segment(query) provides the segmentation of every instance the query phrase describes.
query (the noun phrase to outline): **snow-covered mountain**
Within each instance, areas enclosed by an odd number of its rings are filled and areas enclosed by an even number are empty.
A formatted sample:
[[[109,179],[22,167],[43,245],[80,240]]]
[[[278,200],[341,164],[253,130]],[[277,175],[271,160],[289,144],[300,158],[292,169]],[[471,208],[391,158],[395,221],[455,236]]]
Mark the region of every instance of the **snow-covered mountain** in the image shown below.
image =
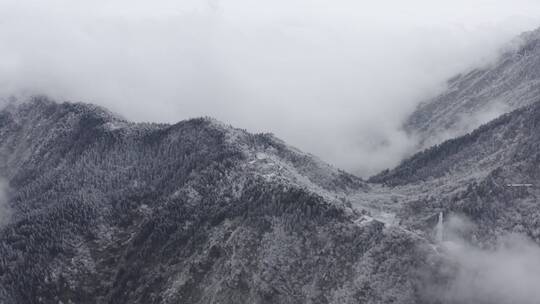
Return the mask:
[[[504,115],[464,136],[450,140],[419,153],[406,160],[395,169],[383,172],[369,180],[387,185],[393,192],[402,194],[403,207],[400,211],[403,222],[415,227],[423,225],[419,218],[430,218],[437,212],[464,214],[478,224],[475,239],[484,240],[496,238],[501,231],[522,233],[539,243],[540,240],[540,158],[540,101]]]
[[[137,124],[126,121],[101,108],[85,104],[55,103],[44,98],[36,98],[30,102],[8,107],[0,112],[0,169],[8,187],[6,193],[11,211],[10,222],[0,230],[0,303],[359,303],[418,303],[421,299],[421,281],[415,272],[428,266],[423,257],[431,254],[430,242],[404,230],[370,218],[378,216],[362,206],[361,199],[373,191],[367,183],[288,146],[271,135],[247,133],[210,119],[192,119],[172,125],[158,124]]]
[[[540,100],[540,29],[525,33],[512,42],[498,60],[486,66],[457,75],[448,81],[448,88],[439,95],[420,104],[407,120],[404,126],[407,131],[419,138],[421,148],[426,148],[452,138],[466,134],[483,124],[505,113]]]
[[[439,143],[403,161],[398,167],[380,173],[367,181],[333,167],[269,134],[253,134],[209,118],[189,119],[176,124],[132,123],[98,106],[80,103],[58,103],[41,96],[10,104],[0,111],[0,303],[367,303],[454,304],[477,303],[503,304],[498,295],[448,293],[464,275],[461,266],[445,239],[448,219],[455,215],[467,217],[473,224],[466,234],[470,246],[489,249],[506,233],[518,233],[532,239],[534,249],[540,241],[540,101],[535,101],[540,92],[540,31],[523,35],[525,43],[492,66],[453,78],[448,92],[420,106],[407,123],[408,130],[420,136],[422,144]],[[535,303],[536,297],[521,297],[519,304]],[[470,282],[478,282],[478,270],[473,268]],[[505,114],[471,131],[500,112]],[[444,142],[444,137],[461,135]]]
[[[270,134],[252,134],[208,118],[192,119],[172,125],[129,122],[99,107],[78,103],[55,103],[42,96],[25,103],[10,105],[0,112],[0,171],[4,180],[2,213],[10,218],[0,230],[0,303],[395,303],[468,303],[441,297],[431,290],[444,290],[458,275],[455,262],[446,255],[434,234],[435,226],[443,227],[439,215],[464,214],[478,225],[469,238],[480,246],[489,246],[503,233],[518,232],[540,242],[539,206],[540,164],[540,103],[535,103],[502,116],[465,136],[450,140],[415,155],[393,170],[382,172],[368,182],[333,167],[284,143]]]

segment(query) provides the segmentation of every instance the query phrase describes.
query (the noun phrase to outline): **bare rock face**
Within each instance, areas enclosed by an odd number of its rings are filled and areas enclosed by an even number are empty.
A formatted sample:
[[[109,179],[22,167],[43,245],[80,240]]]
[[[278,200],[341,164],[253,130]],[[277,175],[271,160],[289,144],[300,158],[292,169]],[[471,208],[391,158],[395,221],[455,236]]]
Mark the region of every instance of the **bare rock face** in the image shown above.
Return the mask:
[[[452,138],[467,134],[481,125],[505,113],[540,100],[540,30],[535,30],[521,35],[513,44],[518,45],[503,53],[497,61],[487,66],[458,75],[449,80],[447,90],[434,98],[421,103],[416,110],[405,123],[405,129],[419,138],[420,142],[420,148],[426,148]]]

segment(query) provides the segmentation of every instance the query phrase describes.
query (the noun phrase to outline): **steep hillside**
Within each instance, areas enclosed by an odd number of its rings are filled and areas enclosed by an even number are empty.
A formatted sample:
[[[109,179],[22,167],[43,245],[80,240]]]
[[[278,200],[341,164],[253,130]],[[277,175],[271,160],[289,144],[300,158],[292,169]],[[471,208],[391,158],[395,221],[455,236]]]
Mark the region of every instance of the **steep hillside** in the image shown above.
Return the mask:
[[[446,224],[438,219],[439,214],[464,214],[478,226],[465,236],[475,245],[489,247],[500,236],[508,232],[520,232],[540,243],[540,151],[540,103],[535,103],[505,115],[464,136],[443,143],[415,155],[396,168],[373,177],[369,183],[330,166],[310,155],[291,147],[269,134],[251,134],[208,118],[190,119],[173,125],[131,123],[99,107],[77,103],[56,103],[44,98],[34,98],[31,102],[9,106],[0,112],[0,172],[3,179],[0,196],[0,206],[9,205],[0,215],[9,214],[9,222],[0,228],[0,303],[388,303],[471,303],[438,291],[449,289],[462,269],[433,232]]]
[[[379,221],[358,221],[358,211],[352,210],[350,197],[363,197],[373,190],[365,182],[286,145],[270,135],[254,135],[222,124],[211,119],[192,119],[172,125],[130,123],[96,106],[68,103],[58,104],[43,98],[35,98],[30,103],[12,105],[0,112],[0,171],[8,186],[5,195],[11,210],[10,222],[0,230],[0,303],[420,303],[424,301],[419,270],[431,268],[427,261],[433,250],[425,239],[398,227],[386,226]]]
[[[418,221],[418,217],[431,218],[438,212],[465,214],[479,225],[475,236],[479,240],[495,237],[502,231],[510,231],[523,233],[540,243],[540,154],[540,103],[535,103],[505,115],[462,137],[450,140],[415,155],[393,170],[386,171],[370,179],[371,182],[382,183],[390,187],[392,192],[401,193],[406,199],[405,207],[400,211],[403,224],[417,227],[422,225],[422,221]]]
[[[448,89],[435,98],[423,102],[409,118],[405,124],[405,129],[410,133],[419,137],[421,147],[426,148],[444,141],[467,133],[502,114],[537,101],[540,94],[540,30],[522,34],[515,43],[520,47],[513,48],[502,55],[498,61],[485,67],[476,69],[453,77],[448,83]]]

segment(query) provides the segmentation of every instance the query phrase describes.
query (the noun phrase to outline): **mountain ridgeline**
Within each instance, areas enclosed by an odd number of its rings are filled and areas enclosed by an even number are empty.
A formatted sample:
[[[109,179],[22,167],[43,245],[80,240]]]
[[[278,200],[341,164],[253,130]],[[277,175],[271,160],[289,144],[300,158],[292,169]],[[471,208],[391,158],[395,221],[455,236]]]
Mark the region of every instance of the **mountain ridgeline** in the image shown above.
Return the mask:
[[[427,266],[421,257],[430,254],[426,243],[399,229],[387,228],[382,222],[374,221],[360,225],[354,222],[359,217],[347,196],[369,192],[369,186],[363,181],[296,150],[267,134],[253,135],[209,119],[192,119],[172,125],[131,123],[92,105],[64,103],[58,104],[43,98],[35,98],[30,103],[9,106],[0,113],[0,149],[1,171],[9,186],[7,193],[12,215],[10,221],[0,232],[0,298],[3,303],[384,303],[417,303],[421,297],[421,280],[416,271]]]

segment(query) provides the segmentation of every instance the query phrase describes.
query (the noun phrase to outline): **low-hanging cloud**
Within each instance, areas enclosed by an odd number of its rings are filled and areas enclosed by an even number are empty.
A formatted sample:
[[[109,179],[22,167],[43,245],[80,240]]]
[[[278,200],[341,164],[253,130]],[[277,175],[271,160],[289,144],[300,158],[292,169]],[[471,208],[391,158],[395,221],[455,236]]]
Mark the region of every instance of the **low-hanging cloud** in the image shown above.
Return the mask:
[[[55,98],[98,103],[133,120],[175,122],[185,118],[208,115],[254,132],[267,131],[340,167],[365,175],[393,166],[412,149],[413,143],[400,129],[401,123],[418,102],[442,89],[445,79],[464,69],[494,59],[498,48],[522,31],[535,28],[540,22],[540,2],[529,0],[504,1],[500,0],[453,1],[429,0],[396,1],[305,0],[258,2],[244,0],[178,1],[134,1],[0,0],[0,95],[46,94]]]
[[[441,246],[446,258],[452,265],[448,281],[442,285],[434,285],[432,281],[425,283],[429,299],[437,299],[440,303],[457,304],[473,303],[480,304],[505,304],[509,303],[536,304],[540,298],[540,246],[525,236],[516,234],[509,234],[501,235],[497,241],[489,248],[481,248],[473,241],[467,240],[462,236],[471,234],[475,227],[470,221],[462,217],[452,216],[445,225],[445,240]]]

